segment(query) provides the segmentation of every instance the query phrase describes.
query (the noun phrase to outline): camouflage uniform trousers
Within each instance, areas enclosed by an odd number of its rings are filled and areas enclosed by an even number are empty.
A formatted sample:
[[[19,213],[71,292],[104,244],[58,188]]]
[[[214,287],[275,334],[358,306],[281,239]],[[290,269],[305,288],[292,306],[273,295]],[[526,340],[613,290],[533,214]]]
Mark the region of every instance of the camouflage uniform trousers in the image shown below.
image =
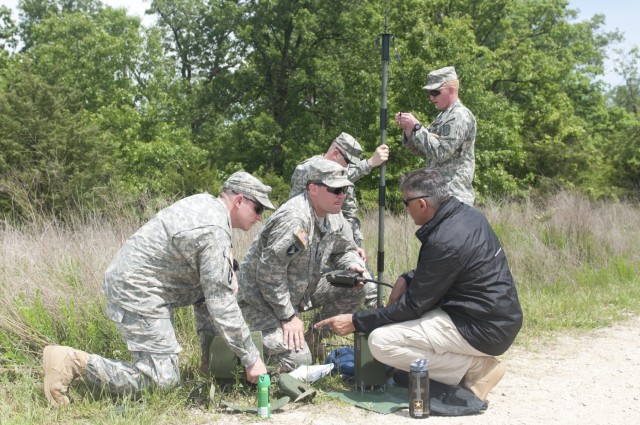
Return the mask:
[[[142,390],[152,388],[169,389],[178,385],[180,379],[178,364],[178,353],[182,350],[176,338],[175,331],[172,318],[151,318],[123,310],[113,305],[107,306],[109,318],[116,322],[117,327],[131,354],[132,358],[132,363],[107,359],[95,354],[89,355],[85,380],[91,385],[117,395],[139,395]]]
[[[365,296],[365,291],[363,287],[353,289],[334,287],[323,278],[319,282],[316,289],[310,297],[310,302],[299,310],[304,311],[319,309],[312,320],[309,329],[305,335],[306,343],[303,349],[297,352],[288,348],[283,341],[283,332],[281,327],[262,330],[263,336],[263,346],[266,363],[277,368],[282,372],[291,371],[302,365],[309,365],[313,363],[312,355],[326,354],[321,349],[321,339],[328,335],[329,331],[324,330],[320,331],[313,329],[313,325],[321,320],[340,314],[355,312],[359,306],[363,304]]]

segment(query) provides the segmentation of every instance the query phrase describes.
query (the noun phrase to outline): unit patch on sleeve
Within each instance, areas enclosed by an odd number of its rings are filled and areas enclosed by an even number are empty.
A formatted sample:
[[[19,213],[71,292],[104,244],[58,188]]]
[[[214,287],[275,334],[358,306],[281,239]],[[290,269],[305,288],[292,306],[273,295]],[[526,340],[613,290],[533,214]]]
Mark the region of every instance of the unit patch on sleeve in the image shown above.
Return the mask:
[[[300,248],[297,242],[293,244],[287,249],[286,255],[287,253],[287,256],[292,256],[300,250]]]

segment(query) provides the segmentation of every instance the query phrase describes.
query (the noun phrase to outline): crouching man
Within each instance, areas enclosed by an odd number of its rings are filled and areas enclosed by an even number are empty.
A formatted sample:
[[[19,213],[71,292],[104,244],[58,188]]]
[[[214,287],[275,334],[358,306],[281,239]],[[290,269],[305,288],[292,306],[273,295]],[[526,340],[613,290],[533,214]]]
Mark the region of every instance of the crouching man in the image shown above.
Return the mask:
[[[362,287],[350,288],[335,288],[323,278],[322,271],[336,269],[349,269],[363,273],[365,264],[357,252],[350,226],[341,213],[346,191],[354,184],[347,178],[347,170],[335,161],[319,159],[309,166],[305,191],[290,199],[272,214],[252,243],[240,265],[238,302],[246,320],[252,330],[262,330],[263,348],[268,365],[276,367],[280,372],[291,371],[299,366],[312,364],[312,356],[325,358],[321,343],[324,333],[314,332],[312,327],[307,333],[300,313],[313,309],[317,312],[311,323],[342,313],[353,313],[364,301],[365,295]]]
[[[357,330],[369,334],[368,343],[374,357],[381,362],[408,372],[411,361],[427,357],[430,378],[445,384],[464,386],[483,401],[504,375],[505,366],[495,358],[509,348],[521,328],[523,316],[516,290],[505,254],[495,234],[484,215],[478,210],[459,201],[448,193],[447,184],[439,172],[431,169],[422,169],[405,176],[400,185],[407,212],[420,227],[416,233],[421,245],[416,269],[398,278],[386,307],[335,316],[317,323],[316,328],[329,327],[342,336]]]

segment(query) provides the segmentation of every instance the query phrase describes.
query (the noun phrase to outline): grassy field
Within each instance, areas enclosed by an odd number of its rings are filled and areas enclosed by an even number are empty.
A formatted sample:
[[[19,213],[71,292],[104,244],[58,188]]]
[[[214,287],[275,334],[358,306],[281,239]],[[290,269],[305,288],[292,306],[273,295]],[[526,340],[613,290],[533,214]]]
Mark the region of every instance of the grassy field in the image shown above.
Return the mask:
[[[185,423],[201,423],[185,402],[193,379],[205,379],[198,374],[199,352],[191,309],[177,311],[176,323],[183,352],[181,356],[181,372],[185,385],[171,392],[145,394],[141,404],[95,396],[81,388],[74,390],[75,402],[70,409],[50,410],[42,392],[41,351],[46,344],[53,343],[68,345],[108,357],[126,360],[129,355],[116,330],[104,315],[104,300],[100,290],[103,273],[122,242],[142,224],[135,219],[101,220],[89,217],[61,223],[53,220],[39,219],[18,228],[0,223],[0,369],[0,424],[91,423],[105,424],[134,423],[158,425],[176,423],[176,417],[185,417]],[[524,327],[515,343],[526,347],[556,331],[575,331],[603,327],[637,314],[640,310],[640,256],[638,248],[640,237],[640,208],[622,203],[592,203],[576,195],[562,193],[543,203],[490,203],[482,207],[500,238],[515,277],[525,315]],[[399,274],[414,267],[419,246],[414,234],[416,227],[406,215],[385,217],[385,281],[392,283]],[[375,270],[377,245],[377,211],[364,216],[363,225],[371,268]],[[257,229],[249,234],[236,233],[235,254],[241,258]],[[237,383],[234,391],[240,397],[251,397],[252,391]],[[321,385],[339,385],[337,378]]]

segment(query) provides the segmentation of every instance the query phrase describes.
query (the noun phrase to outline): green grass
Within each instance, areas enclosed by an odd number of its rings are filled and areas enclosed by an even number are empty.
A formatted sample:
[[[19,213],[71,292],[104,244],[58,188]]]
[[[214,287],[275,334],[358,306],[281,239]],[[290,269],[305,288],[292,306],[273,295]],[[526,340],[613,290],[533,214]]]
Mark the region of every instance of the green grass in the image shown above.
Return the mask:
[[[205,381],[206,397],[212,380],[198,371],[200,352],[191,308],[181,308],[176,313],[176,324],[179,341],[184,350],[180,357],[183,386],[168,392],[148,392],[138,401],[113,399],[94,394],[81,386],[73,387],[74,404],[68,409],[50,409],[42,391],[41,350],[48,343],[60,343],[112,358],[128,360],[129,353],[112,323],[104,316],[104,298],[100,290],[104,271],[122,243],[141,223],[131,219],[108,221],[75,219],[71,225],[43,219],[37,223],[26,223],[18,228],[0,223],[0,318],[0,424],[47,424],[52,423],[103,424],[172,424],[177,422],[200,423],[224,422],[225,416],[213,408],[222,395],[218,384],[215,403],[207,405],[188,403],[187,398],[196,381]],[[640,236],[640,208],[627,204],[594,204],[576,195],[564,193],[539,204],[532,201],[523,203],[489,203],[482,206],[502,243],[515,278],[524,313],[524,326],[515,343],[527,347],[558,332],[578,332],[608,326],[640,313],[640,254],[636,248]],[[385,216],[385,260],[384,280],[392,284],[398,275],[414,267],[420,245],[414,235],[416,227],[407,215]],[[377,211],[364,215],[362,225],[365,235],[370,268],[376,275]],[[241,404],[254,404],[256,391],[237,378],[224,395],[225,399]],[[240,259],[256,232],[235,232],[235,253]],[[316,384],[320,389],[346,385],[333,375]],[[349,345],[353,339],[347,337],[333,337],[329,342],[337,345]],[[334,406],[337,402],[320,395],[315,402]],[[244,423],[256,422],[256,418],[249,414],[241,416]],[[274,387],[273,397],[281,396]]]

